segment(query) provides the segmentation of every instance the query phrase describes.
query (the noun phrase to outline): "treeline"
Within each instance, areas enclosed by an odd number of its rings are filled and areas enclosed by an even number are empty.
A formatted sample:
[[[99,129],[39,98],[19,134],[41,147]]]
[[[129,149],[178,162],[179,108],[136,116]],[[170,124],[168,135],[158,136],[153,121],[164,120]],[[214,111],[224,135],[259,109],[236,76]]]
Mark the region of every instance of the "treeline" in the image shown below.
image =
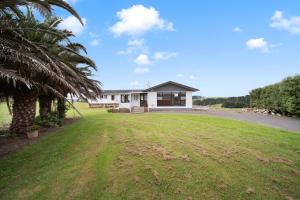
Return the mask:
[[[248,95],[245,96],[233,97],[224,98],[226,97],[212,98],[206,98],[199,100],[194,100],[193,103],[195,105],[201,105],[205,106],[209,105],[222,104],[222,107],[229,108],[239,108],[250,107],[250,96]]]
[[[261,109],[267,109],[271,111],[276,113],[280,113],[286,115],[295,115],[300,116],[300,75],[296,75],[298,76],[289,77],[278,83],[261,88],[254,89],[250,93],[250,103],[251,107]]]

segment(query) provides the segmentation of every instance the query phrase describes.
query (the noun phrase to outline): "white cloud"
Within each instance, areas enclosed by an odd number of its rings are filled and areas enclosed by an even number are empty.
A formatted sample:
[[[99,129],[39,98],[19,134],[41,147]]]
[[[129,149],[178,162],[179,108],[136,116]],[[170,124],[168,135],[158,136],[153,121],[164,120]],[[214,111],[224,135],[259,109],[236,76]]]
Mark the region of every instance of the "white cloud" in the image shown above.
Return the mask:
[[[151,64],[151,63],[148,56],[145,54],[141,54],[133,61],[136,63],[140,65],[147,65]]]
[[[178,55],[178,53],[176,52],[157,52],[154,54],[154,58],[157,60],[165,60],[179,56]]]
[[[256,49],[261,51],[261,53],[268,53],[269,51],[269,47],[267,41],[263,38],[256,38],[254,39],[250,39],[246,42],[246,46],[250,49]]]
[[[144,46],[145,44],[145,40],[143,39],[132,39],[134,40],[129,40],[128,43],[129,46]]]
[[[133,39],[128,41],[128,47],[124,50],[123,50],[116,52],[120,55],[128,55],[134,53],[143,52],[141,53],[146,53],[148,52],[148,48],[144,39]]]
[[[100,44],[100,40],[98,39],[93,39],[90,44],[90,45],[95,47],[99,45]]]
[[[117,54],[120,55],[127,55],[133,53],[136,49],[133,47],[127,47],[127,49],[118,51]]]
[[[134,69],[134,73],[141,74],[143,74],[149,72],[149,68],[141,68],[139,67]]]
[[[270,44],[269,47],[272,48],[277,48],[282,46],[285,45],[281,42],[282,43]]]
[[[82,26],[82,25],[77,18],[73,16],[68,16],[70,17],[65,18],[59,26],[60,29],[66,29],[73,32],[74,34],[78,34],[82,32],[85,28],[86,26]],[[87,20],[84,18],[82,18],[82,20],[84,24],[85,25],[86,25]]]
[[[139,86],[141,84],[137,81],[134,81],[129,84],[132,86]]]
[[[239,27],[234,27],[233,30],[235,32],[243,32],[243,30]]]
[[[284,16],[282,11],[276,10],[271,18],[271,20],[270,27],[278,29],[287,31],[293,34],[300,34],[300,16],[293,16],[289,18],[285,17]]]
[[[133,6],[127,9],[122,9],[121,11],[117,12],[117,15],[120,20],[112,26],[110,27],[110,31],[114,33],[115,35],[119,36],[123,34],[132,35],[130,36],[140,35],[150,30],[155,28],[164,30],[173,31],[174,31],[173,24],[172,22],[169,22],[161,18],[159,13],[155,8],[151,7],[147,8],[142,5],[133,5]]]
[[[179,73],[175,76],[179,77],[183,77],[184,75],[180,73]]]

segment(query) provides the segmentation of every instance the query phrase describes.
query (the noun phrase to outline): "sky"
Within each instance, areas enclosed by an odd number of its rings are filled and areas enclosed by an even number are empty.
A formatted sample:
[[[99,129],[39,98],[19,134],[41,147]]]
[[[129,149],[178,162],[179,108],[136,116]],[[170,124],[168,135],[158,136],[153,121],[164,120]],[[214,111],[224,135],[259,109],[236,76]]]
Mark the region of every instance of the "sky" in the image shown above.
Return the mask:
[[[67,0],[77,11],[83,19],[85,26],[81,26],[77,20],[68,13],[60,9],[56,9],[56,14],[65,20],[60,27],[72,30],[75,34],[74,41],[84,44],[88,50],[88,55],[96,62],[98,69],[93,78],[101,81],[104,89],[131,89],[146,88],[170,80],[198,88],[200,91],[195,94],[210,97],[243,96],[253,89],[277,82],[288,76],[292,76],[300,73],[300,0],[294,0],[202,0],[149,0],[145,1],[125,0]]]

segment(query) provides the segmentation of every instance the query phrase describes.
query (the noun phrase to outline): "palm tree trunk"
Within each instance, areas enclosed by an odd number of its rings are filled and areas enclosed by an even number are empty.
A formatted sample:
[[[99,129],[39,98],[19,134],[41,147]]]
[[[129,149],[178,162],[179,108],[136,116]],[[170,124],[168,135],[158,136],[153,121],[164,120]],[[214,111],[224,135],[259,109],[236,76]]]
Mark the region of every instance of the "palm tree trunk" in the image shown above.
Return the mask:
[[[61,126],[66,116],[66,103],[65,99],[58,98],[57,105],[57,107],[58,117],[60,121],[60,124]]]
[[[37,95],[35,93],[31,92],[26,92],[21,94],[17,94],[13,96],[13,115],[12,122],[10,128],[10,130],[11,134],[22,135],[26,134],[27,130],[27,128],[33,125],[35,121]]]
[[[52,102],[52,97],[46,96],[47,95],[42,95],[40,96],[39,97],[39,112],[41,119],[44,119],[50,112],[51,114]]]

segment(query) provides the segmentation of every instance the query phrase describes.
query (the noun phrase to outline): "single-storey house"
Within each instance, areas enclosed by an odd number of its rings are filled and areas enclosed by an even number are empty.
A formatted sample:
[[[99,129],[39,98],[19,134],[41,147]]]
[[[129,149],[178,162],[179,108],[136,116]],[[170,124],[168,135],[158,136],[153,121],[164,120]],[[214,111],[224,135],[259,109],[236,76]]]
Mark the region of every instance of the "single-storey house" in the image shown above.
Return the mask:
[[[95,100],[88,100],[90,107],[112,107],[120,109],[129,111],[129,112],[137,110],[150,111],[170,109],[192,109],[193,102],[192,101],[192,92],[198,91],[198,89],[194,88],[181,84],[171,81],[170,81],[145,89],[135,90],[104,90],[99,98]]]

